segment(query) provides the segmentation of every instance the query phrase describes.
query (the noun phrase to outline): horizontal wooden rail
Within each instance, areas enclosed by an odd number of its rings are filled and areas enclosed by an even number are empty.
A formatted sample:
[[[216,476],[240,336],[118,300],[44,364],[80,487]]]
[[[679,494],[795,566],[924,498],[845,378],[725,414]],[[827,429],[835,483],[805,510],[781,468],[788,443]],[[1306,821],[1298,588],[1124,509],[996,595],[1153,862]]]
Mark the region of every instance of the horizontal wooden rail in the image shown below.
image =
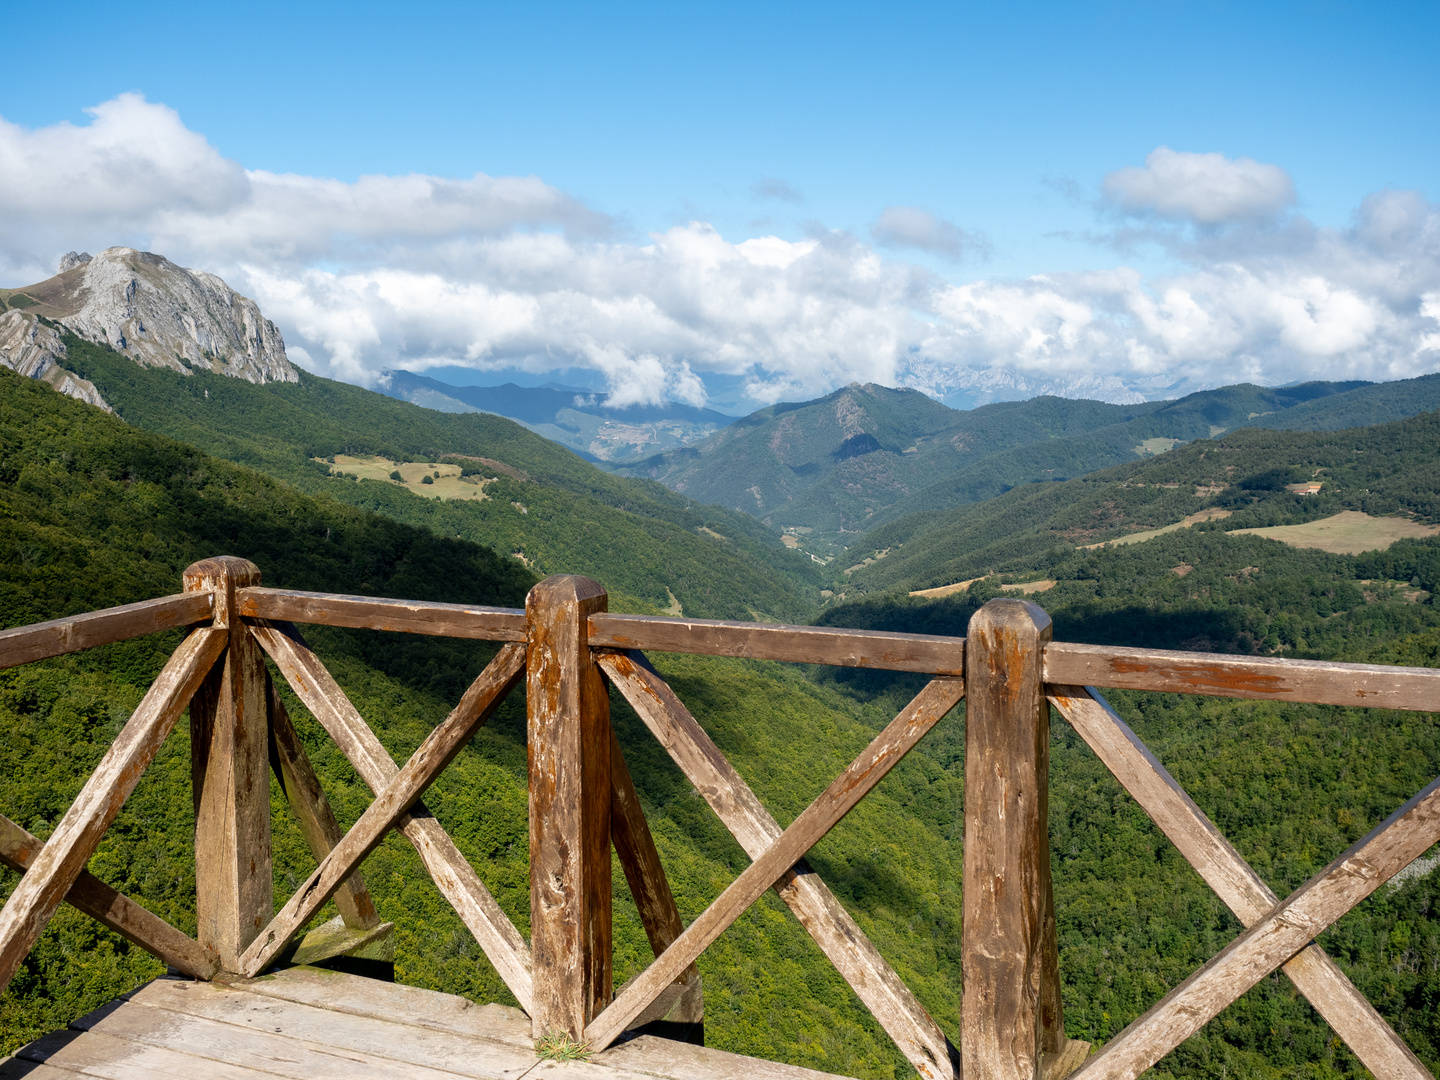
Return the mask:
[[[213,595],[209,593],[174,595],[0,631],[0,670],[35,661],[209,620],[213,613]]]
[[[608,614],[592,615],[589,620],[589,645],[626,650],[674,652],[830,665],[964,677],[964,638],[792,625]]]
[[[1417,668],[1266,657],[1250,657],[1053,642],[1044,653],[1044,676],[1046,683],[1094,686],[1239,698],[1440,712],[1440,669]]]
[[[239,613],[244,617],[279,621],[405,632],[427,635],[489,640],[526,641],[525,616],[523,610],[470,605],[439,603],[251,587],[237,590]]]

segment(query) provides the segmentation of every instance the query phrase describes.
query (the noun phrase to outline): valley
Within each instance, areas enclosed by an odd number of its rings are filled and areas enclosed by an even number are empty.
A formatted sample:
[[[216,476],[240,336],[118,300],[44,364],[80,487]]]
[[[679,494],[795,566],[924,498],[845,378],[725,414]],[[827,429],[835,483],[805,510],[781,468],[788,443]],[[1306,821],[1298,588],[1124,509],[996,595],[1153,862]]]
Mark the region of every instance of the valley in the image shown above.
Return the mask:
[[[225,550],[254,559],[271,586],[517,607],[542,574],[584,572],[608,587],[611,609],[963,635],[971,615],[994,596],[1026,596],[1051,614],[1059,641],[1440,666],[1439,414],[1424,412],[1435,376],[1402,387],[1236,388],[1135,407],[1042,398],[959,414],[905,391],[857,387],[799,407],[764,410],[654,464],[608,472],[499,415],[436,411],[303,373],[284,384],[142,366],[106,346],[66,333],[66,369],[96,388],[115,415],[56,393],[47,382],[0,371],[0,610],[5,627],[174,591],[185,564]],[[1110,700],[1275,892],[1287,893],[1440,772],[1440,727],[1433,715],[1118,692]],[[1235,935],[1236,924],[1066,724],[1052,720],[1050,822],[1067,1033],[1102,1044]],[[815,866],[953,1041],[957,1036],[964,782],[963,714],[943,722],[810,856]],[[656,654],[656,666],[782,824],[790,822],[917,688],[915,676]],[[769,895],[701,957],[709,1045],[872,1080],[909,1076],[907,1065],[778,900]],[[0,810],[44,838],[176,640],[170,633],[0,673]],[[1320,941],[1430,1067],[1440,1066],[1440,879],[1422,871],[1370,898]],[[426,799],[523,933],[528,930],[524,718],[508,702]],[[444,715],[493,647],[320,628],[306,634],[393,755],[403,759]],[[1267,979],[1158,1065],[1153,1075],[1361,1077],[1361,1067],[1284,981]],[[90,869],[184,929],[194,930],[188,732],[183,722],[105,840]],[[1,1053],[156,974],[151,957],[69,911],[56,919],[0,1004]],[[614,697],[611,712],[684,919],[692,919],[748,861],[627,706]],[[364,865],[381,914],[397,921],[400,980],[485,1000],[508,1000],[500,980],[404,846],[390,839]],[[358,818],[370,796],[302,705],[285,697],[343,825]],[[315,865],[275,789],[275,886],[287,896]],[[615,873],[617,982],[636,972],[650,952],[622,874]],[[700,498],[726,469],[733,490],[779,500],[769,519]],[[1303,427],[1246,427],[1261,405],[1267,422],[1306,409]],[[674,492],[642,474],[668,462],[688,486]],[[1151,439],[1182,441],[1141,457]],[[1361,415],[1364,427],[1325,426]]]

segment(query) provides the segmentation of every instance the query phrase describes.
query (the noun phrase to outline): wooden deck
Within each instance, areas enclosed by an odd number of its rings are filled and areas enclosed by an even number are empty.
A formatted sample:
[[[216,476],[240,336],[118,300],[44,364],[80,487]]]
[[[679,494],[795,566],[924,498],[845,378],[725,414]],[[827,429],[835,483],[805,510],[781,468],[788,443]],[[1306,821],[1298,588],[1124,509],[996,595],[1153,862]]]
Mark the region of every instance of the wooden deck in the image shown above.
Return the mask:
[[[44,1036],[0,1062],[0,1079],[69,1080],[82,1076],[127,1080],[162,1077],[244,1080],[276,1076],[307,1080],[452,1080],[457,1076],[495,1080],[764,1080],[834,1080],[828,1074],[650,1036],[637,1036],[583,1062],[555,1062],[536,1058],[527,1017],[519,1010],[496,1004],[480,1006],[460,997],[303,966],[253,980],[207,983],[178,978],[161,978],[75,1021],[69,1029]]]

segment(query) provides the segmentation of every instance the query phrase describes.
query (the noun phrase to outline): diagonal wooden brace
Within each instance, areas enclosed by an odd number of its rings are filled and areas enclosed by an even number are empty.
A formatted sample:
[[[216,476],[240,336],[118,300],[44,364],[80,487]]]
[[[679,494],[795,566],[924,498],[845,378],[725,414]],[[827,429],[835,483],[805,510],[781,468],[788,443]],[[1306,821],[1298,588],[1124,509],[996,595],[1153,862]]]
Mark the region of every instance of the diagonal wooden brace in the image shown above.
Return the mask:
[[[342,838],[342,831],[276,688],[267,671],[266,688],[270,728],[270,759],[272,770],[294,814],[311,853],[317,861],[324,859]],[[372,930],[382,924],[359,870],[335,894],[334,898],[345,926],[353,930]]]
[[[654,954],[658,956],[681,935],[684,927],[619,743],[611,728],[611,839]],[[669,1016],[674,1023],[690,1025],[689,1040],[703,1043],[703,1031],[697,1027],[703,1020],[703,988],[698,968],[692,963],[677,981],[675,999],[652,1016],[642,1013],[636,1026]]]
[[[225,648],[229,633],[222,629],[204,628],[193,631],[173,654],[0,911],[0,992],[4,989],[85,866],[103,836],[196,691]]]
[[[366,856],[376,848],[400,816],[419,799],[422,793],[449,765],[518,682],[525,666],[525,647],[516,643],[506,644],[470,686],[448,718],[436,727],[340,842],[329,853],[239,959],[242,972],[252,978],[264,970],[319,908],[352,876]]]
[[[956,1054],[941,1030],[818,875],[801,859],[774,884],[777,893],[924,1080],[952,1080]],[[597,661],[752,860],[758,858],[783,832],[779,825],[670,688],[639,652],[624,654],[599,653]]]
[[[1047,685],[1049,701],[1061,712],[1121,784],[1244,925],[1250,927],[1275,908],[1279,900],[1121,718],[1093,687]],[[1374,1075],[1392,1080],[1433,1080],[1429,1071],[1319,946],[1311,943],[1284,964],[1282,970]]]
[[[194,978],[208,980],[220,971],[219,956],[87,871],[82,871],[66,895],[65,901],[127,939],[145,949],[172,967]],[[0,863],[24,874],[45,844],[6,816],[0,815]]]
[[[420,800],[395,822],[395,827],[415,848],[437,888],[457,912],[523,1010],[530,1011],[532,990],[530,950],[518,931],[441,825],[431,815]],[[293,625],[253,620],[251,630],[299,698],[334,741],[373,793],[385,789],[399,769],[345,694]]]
[[[1077,1080],[1132,1080],[1201,1028],[1253,986],[1305,948],[1307,944],[1440,839],[1440,780],[1436,780],[1254,925],[1130,1025],[1072,1076]]]
[[[941,677],[931,681],[871,743],[750,866],[746,868],[661,956],[616,997],[586,1028],[586,1038],[594,1051],[604,1050],[701,953],[859,802],[942,717],[962,699],[964,683],[962,679]]]

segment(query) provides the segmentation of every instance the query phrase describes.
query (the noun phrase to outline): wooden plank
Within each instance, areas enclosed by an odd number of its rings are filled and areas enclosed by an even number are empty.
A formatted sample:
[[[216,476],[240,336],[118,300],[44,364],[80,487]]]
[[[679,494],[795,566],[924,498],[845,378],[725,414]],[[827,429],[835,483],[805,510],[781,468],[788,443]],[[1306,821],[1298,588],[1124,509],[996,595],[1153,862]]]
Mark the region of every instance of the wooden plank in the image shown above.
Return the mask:
[[[78,1076],[102,1077],[106,1080],[154,1080],[158,1077],[203,1077],[207,1080],[261,1080],[274,1077],[274,1073],[114,1036],[96,1031],[65,1030],[48,1035],[23,1048],[17,1056],[28,1062],[45,1064],[29,1066],[38,1071],[30,1073],[14,1072],[15,1076],[42,1077],[51,1069],[54,1075],[72,1078]]]
[[[608,1004],[612,994],[610,814],[612,777],[608,691],[586,641],[589,616],[606,610],[608,596],[596,582],[576,575],[556,575],[539,582],[527,596],[527,733],[533,993],[531,1014],[535,1039],[560,1031],[579,1039],[587,1024]]]
[[[22,1058],[18,1055],[0,1060],[0,1080],[74,1080],[79,1076],[88,1075],[65,1068],[34,1063]]]
[[[209,595],[191,593],[164,597],[0,631],[0,670],[39,660],[210,620],[213,601]]]
[[[943,677],[932,680],[840,775],[792,823],[701,915],[697,917],[679,938],[623,991],[587,1028],[585,1034],[592,1047],[599,1050],[609,1046],[635,1017],[741,914],[768,889],[859,802],[964,695],[964,680]]]
[[[266,690],[270,729],[270,749],[271,767],[294,814],[309,848],[317,861],[323,860],[342,838],[342,831],[275,686],[266,671]],[[336,891],[334,899],[346,926],[360,930],[369,930],[379,926],[381,921],[359,869]]]
[[[171,657],[19,883],[0,912],[0,993],[4,988],[84,868],[97,845],[199,685],[226,646],[226,632],[210,628],[193,631]]]
[[[967,637],[963,924],[963,986],[960,1045],[965,1075],[1003,1080],[1033,1080],[1045,1056],[1058,1057],[1066,1048],[1060,1002],[1048,838],[1049,714],[1041,679],[1042,650],[1051,637],[1051,620],[1036,604],[1017,599],[996,599],[984,605],[970,620]]]
[[[1440,712],[1440,669],[1420,668],[1262,657],[1240,657],[1211,654],[1052,642],[1045,651],[1044,681],[1064,685],[1082,685],[1241,698]]]
[[[611,729],[611,839],[654,954],[658,956],[683,932],[684,926],[619,743]],[[682,987],[677,1001],[655,1020],[668,1015],[672,1023],[692,1025],[691,1040],[703,1043],[703,1029],[693,1029],[703,1023],[703,986],[697,965],[691,964],[677,981]],[[649,1022],[642,1013],[641,1022]]]
[[[1108,703],[1089,687],[1047,686],[1049,698],[1124,787],[1243,924],[1251,927],[1273,909],[1280,901]],[[1311,944],[1284,964],[1282,969],[1375,1076],[1411,1080],[1433,1080],[1428,1070],[1319,946]]]
[[[1287,960],[1440,839],[1440,780],[1436,780],[1245,932],[1118,1035],[1073,1075],[1079,1080],[1133,1080]]]
[[[525,641],[525,615],[521,610],[473,605],[452,604],[262,588],[247,588],[240,593],[238,600],[241,615],[248,618],[416,633],[426,635],[502,641]]]
[[[591,616],[589,640],[592,647],[689,653],[962,676],[964,640],[949,637],[805,626],[612,614]]]
[[[525,663],[526,648],[518,643],[507,643],[473,682],[449,716],[429,734],[390,783],[378,795],[347,834],[337,843],[240,957],[237,970],[253,977],[270,965],[298,931],[355,872],[364,858],[378,846],[397,820],[455,758],[518,682]]]
[[[924,1080],[950,1080],[954,1075],[955,1052],[936,1024],[836,898],[802,858],[775,884],[776,891]],[[640,654],[604,654],[597,661],[752,860],[757,858],[782,835],[782,829],[671,689]]]
[[[65,901],[178,970],[195,978],[208,979],[221,970],[218,956],[87,871],[82,871],[64,897]],[[0,862],[23,875],[45,844],[6,816],[0,815]]]
[[[420,801],[396,822],[396,828],[415,848],[438,890],[452,905],[522,1008],[529,1009],[531,996],[531,960],[529,947],[449,836]],[[382,790],[400,770],[293,624],[255,622],[251,630],[306,707],[329,734],[373,793]]]
[[[184,1012],[131,1000],[76,1020],[73,1027],[234,1066],[263,1068],[264,1072],[300,1080],[354,1080],[359,1076],[399,1080],[453,1080],[458,1069],[434,1067],[409,1059],[410,1048],[404,1043],[388,1047],[388,1053],[351,1049],[328,1041],[345,1037],[341,1031],[329,1032],[326,1023],[330,1015],[322,1010],[309,1010],[313,1017],[290,1016],[278,1024],[273,1017],[268,1027],[245,1024],[241,1016],[230,1022],[195,1014],[203,1010],[199,993]],[[211,995],[225,996],[228,992],[209,983],[171,984],[188,986]],[[454,1053],[455,1065],[463,1063],[465,1053]],[[266,1003],[266,999],[244,996],[247,1002]],[[377,1026],[377,1021],[365,1021],[364,1027]],[[472,1043],[456,1050],[474,1050]],[[204,1067],[197,1073],[187,1074],[205,1076]],[[417,1030],[405,1028],[407,1035]]]
[[[228,635],[227,653],[199,688],[191,705],[192,794],[194,799],[197,939],[217,952],[225,970],[236,970],[241,955],[274,911],[270,832],[268,715],[263,655],[244,624],[235,614],[235,590],[260,583],[260,571],[253,563],[228,555],[194,563],[183,572],[186,591],[214,594],[216,626]]]
[[[516,1079],[535,1065],[534,1050],[476,1036],[465,1036],[403,1024],[381,1017],[364,1017],[213,985],[158,979],[129,996],[132,1004],[231,1026],[245,1034],[282,1032],[288,1039],[347,1056],[357,1054],[408,1066],[494,1080]]]
[[[832,1080],[834,1075],[806,1068],[652,1036],[638,1036],[595,1056],[594,1064],[678,1080]]]
[[[463,997],[396,983],[389,983],[337,971],[310,967],[286,968],[252,980],[235,977],[227,983],[234,989],[343,1013],[506,1042],[529,1051],[534,1047],[530,1018],[518,1009],[497,1004],[479,1005]]]

